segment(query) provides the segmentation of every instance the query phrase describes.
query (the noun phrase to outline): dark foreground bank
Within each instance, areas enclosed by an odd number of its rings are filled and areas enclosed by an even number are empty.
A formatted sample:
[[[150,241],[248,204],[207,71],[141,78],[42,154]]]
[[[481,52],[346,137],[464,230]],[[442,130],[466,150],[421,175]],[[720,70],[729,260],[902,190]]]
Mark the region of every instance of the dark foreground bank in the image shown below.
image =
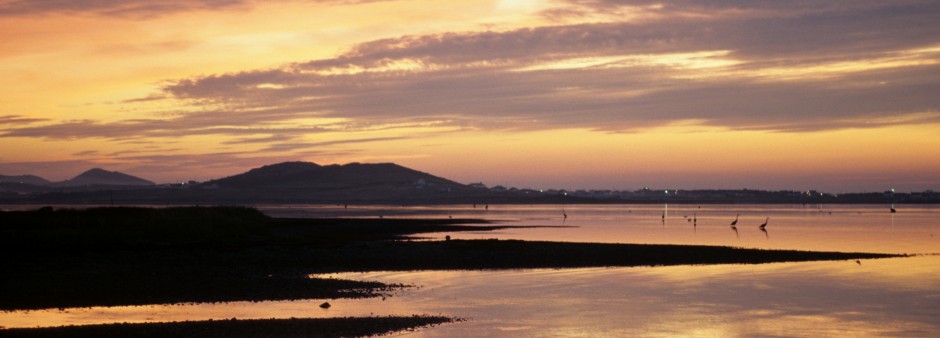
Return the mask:
[[[128,337],[141,338],[152,337],[156,338],[171,337],[183,338],[188,337],[262,337],[279,338],[302,337],[342,337],[379,335],[437,325],[452,322],[451,318],[435,316],[413,316],[409,317],[375,317],[353,318],[301,319],[226,320],[179,322],[167,323],[113,324],[43,328],[13,329],[0,331],[0,337],[87,337],[91,338],[106,337]]]
[[[428,241],[401,240],[419,233],[493,230],[508,227],[477,220],[328,219],[272,219],[253,209],[232,207],[156,209],[140,208],[104,208],[79,211],[46,209],[28,212],[0,212],[0,288],[0,310],[173,303],[310,299],[386,296],[405,286],[371,282],[308,278],[310,274],[343,271],[398,270],[493,269],[751,263],[823,260],[840,260],[897,257],[885,254],[764,250],[704,246],[571,243],[482,240]]]

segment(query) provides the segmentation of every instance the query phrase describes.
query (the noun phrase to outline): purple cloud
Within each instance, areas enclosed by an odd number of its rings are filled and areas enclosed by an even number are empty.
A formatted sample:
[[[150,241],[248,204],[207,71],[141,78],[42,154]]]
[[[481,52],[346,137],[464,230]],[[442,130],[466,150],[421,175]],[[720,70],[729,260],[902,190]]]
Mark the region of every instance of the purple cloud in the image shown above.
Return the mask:
[[[311,133],[356,131],[398,124],[432,123],[439,126],[468,127],[495,130],[569,128],[574,127],[610,131],[630,131],[684,120],[737,129],[800,131],[868,127],[904,123],[932,123],[938,120],[940,73],[940,3],[924,1],[875,2],[684,1],[653,8],[660,16],[640,23],[616,22],[531,28],[500,32],[466,32],[401,37],[364,42],[333,58],[298,62],[271,69],[212,75],[171,81],[152,97],[178,101],[196,110],[167,118],[115,122],[75,121],[41,125],[16,125],[0,130],[0,137],[35,137],[60,139],[94,137],[121,139],[158,136],[213,135],[236,136],[229,144],[266,143],[296,150],[306,144],[297,138]],[[573,1],[584,10],[602,10],[627,4],[655,5],[646,1]],[[329,126],[283,126],[293,120],[321,117],[340,118],[347,122]],[[581,66],[546,67],[565,61],[608,60]]]

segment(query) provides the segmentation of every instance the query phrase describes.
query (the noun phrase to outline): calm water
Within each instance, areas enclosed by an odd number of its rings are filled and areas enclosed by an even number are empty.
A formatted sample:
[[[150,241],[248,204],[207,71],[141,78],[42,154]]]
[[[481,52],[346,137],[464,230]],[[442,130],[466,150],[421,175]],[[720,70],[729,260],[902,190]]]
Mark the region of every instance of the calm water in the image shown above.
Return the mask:
[[[911,258],[853,261],[734,265],[486,271],[453,271],[381,272],[338,274],[334,277],[420,285],[387,299],[331,300],[333,307],[327,310],[316,307],[323,300],[74,309],[0,313],[0,326],[13,327],[95,323],[252,318],[327,317],[336,316],[438,314],[466,318],[470,320],[405,334],[416,336],[799,336],[940,336],[940,256],[927,255]],[[307,217],[317,216],[471,218],[502,220],[512,225],[567,225],[563,228],[517,229],[495,232],[432,234],[428,237],[488,238],[593,242],[727,245],[744,247],[930,254],[940,252],[940,206],[899,206],[897,214],[888,213],[888,206],[796,205],[650,205],[500,206],[471,205],[434,207],[375,206],[371,207],[297,206],[263,207],[274,216]],[[740,213],[737,234],[728,225]],[[757,229],[769,217],[766,233]]]

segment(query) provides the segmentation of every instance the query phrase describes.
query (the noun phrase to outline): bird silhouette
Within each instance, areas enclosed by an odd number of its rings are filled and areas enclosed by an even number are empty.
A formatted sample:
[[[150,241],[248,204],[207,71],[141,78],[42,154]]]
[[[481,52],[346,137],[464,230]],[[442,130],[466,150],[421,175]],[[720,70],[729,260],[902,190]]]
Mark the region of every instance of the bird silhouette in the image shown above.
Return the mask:
[[[568,216],[565,210],[563,208],[562,212],[563,210],[563,218],[566,219],[567,219]]]
[[[762,230],[764,230],[768,223],[769,219],[769,217],[767,217],[767,218],[763,224],[759,225],[759,228]]]
[[[738,221],[739,214],[736,214],[736,216],[735,220],[730,223],[730,225],[734,228],[736,225]]]

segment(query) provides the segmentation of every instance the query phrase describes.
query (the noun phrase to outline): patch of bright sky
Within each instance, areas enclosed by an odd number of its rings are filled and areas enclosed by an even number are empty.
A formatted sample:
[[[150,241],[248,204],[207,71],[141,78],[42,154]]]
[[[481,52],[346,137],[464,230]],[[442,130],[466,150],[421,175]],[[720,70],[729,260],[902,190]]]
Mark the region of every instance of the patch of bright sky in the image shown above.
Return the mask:
[[[724,58],[731,52],[726,50],[717,51],[703,51],[687,53],[674,53],[612,56],[581,57],[547,62],[518,69],[516,71],[564,70],[569,69],[600,68],[618,68],[662,66],[679,69],[696,69],[728,67],[740,64],[742,61],[728,58]]]
[[[4,107],[20,114],[61,119],[73,118],[77,115],[103,121],[148,117],[144,112],[117,114],[108,107],[88,107],[80,111],[62,107],[140,98],[156,93],[162,81],[205,75],[275,67],[292,62],[330,58],[351,47],[354,43],[384,38],[455,31],[474,31],[483,26],[498,30],[507,30],[546,23],[537,13],[550,4],[544,2],[504,3],[494,2],[487,6],[477,1],[462,0],[450,1],[445,6],[437,1],[381,2],[347,5],[315,3],[307,1],[256,3],[254,7],[175,13],[146,18],[59,14],[40,15],[32,17],[6,18],[0,24],[0,31],[5,31],[0,55],[0,90],[19,99]],[[388,70],[407,70],[425,66],[407,60],[388,65]]]

